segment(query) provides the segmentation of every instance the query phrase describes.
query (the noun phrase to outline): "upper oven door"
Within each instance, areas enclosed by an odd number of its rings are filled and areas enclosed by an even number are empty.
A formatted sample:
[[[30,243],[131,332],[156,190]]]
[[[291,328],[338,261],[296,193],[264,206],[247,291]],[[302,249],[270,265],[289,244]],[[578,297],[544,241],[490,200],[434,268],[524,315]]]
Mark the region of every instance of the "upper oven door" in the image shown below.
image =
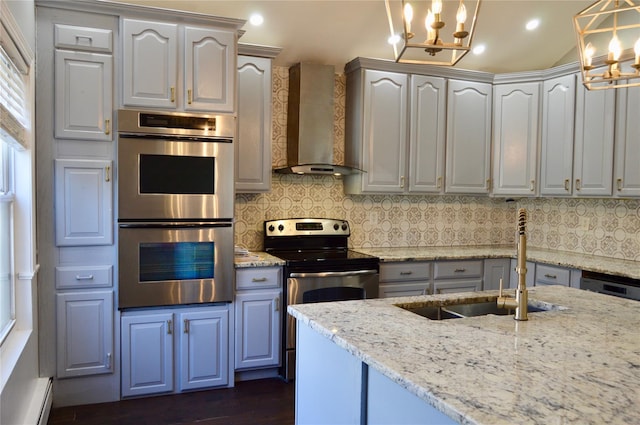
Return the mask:
[[[231,139],[214,140],[198,139],[185,139],[175,136],[166,138],[162,137],[134,135],[121,133],[118,140],[118,220],[153,220],[158,219],[195,220],[207,220],[233,217],[234,191],[234,149]]]

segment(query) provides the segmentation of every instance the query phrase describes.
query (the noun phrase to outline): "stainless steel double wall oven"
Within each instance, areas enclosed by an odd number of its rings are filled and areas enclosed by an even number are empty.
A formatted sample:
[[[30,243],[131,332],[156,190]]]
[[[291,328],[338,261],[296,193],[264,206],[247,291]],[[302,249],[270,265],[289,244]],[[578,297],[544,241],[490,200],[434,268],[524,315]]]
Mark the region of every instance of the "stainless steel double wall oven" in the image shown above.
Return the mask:
[[[234,147],[235,117],[225,115],[210,115],[149,111],[120,110],[118,116],[118,142],[119,308],[123,308],[232,301],[233,280]]]

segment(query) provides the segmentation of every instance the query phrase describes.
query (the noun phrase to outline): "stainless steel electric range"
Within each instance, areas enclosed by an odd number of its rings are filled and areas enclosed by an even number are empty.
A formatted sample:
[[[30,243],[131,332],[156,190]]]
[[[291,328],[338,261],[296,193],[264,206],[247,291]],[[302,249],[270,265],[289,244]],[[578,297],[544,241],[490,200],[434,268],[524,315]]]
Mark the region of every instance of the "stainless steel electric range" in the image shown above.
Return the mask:
[[[348,238],[350,234],[349,224],[346,220],[322,218],[302,218],[264,221],[264,251],[285,260],[283,290],[283,312],[290,305],[296,304],[374,298],[378,298],[379,276],[379,258],[353,251],[348,248]],[[282,326],[283,333],[282,360],[281,374],[287,380],[295,378],[295,319],[286,314]]]

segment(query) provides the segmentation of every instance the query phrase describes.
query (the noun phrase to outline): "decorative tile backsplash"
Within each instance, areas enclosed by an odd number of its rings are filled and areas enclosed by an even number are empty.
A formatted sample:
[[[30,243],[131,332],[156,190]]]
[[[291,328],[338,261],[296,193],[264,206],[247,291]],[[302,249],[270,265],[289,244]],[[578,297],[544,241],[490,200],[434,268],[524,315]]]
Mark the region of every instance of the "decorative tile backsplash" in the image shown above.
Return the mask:
[[[523,199],[516,203],[507,203],[502,199],[483,196],[345,195],[341,178],[329,176],[305,176],[273,174],[272,189],[268,194],[236,194],[236,244],[252,250],[262,250],[263,222],[272,219],[300,217],[326,217],[346,219],[351,225],[350,247],[404,247],[515,244],[517,208],[526,208],[528,212],[528,242],[531,247],[555,249],[640,261],[640,200],[586,199],[566,198]],[[274,167],[286,166],[286,122],[288,87],[288,68],[273,67],[273,121],[272,160]],[[334,119],[334,162],[341,164],[344,160],[344,135],[345,75],[336,75]]]

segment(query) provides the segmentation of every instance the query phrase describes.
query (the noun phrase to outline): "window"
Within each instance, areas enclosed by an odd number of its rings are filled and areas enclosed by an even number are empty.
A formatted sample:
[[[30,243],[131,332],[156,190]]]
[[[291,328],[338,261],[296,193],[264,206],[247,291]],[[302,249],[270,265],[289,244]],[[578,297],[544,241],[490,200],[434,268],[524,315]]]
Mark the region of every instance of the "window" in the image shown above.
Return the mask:
[[[0,341],[4,341],[15,321],[15,277],[14,264],[15,258],[14,245],[14,216],[15,188],[14,153],[16,149],[23,150],[28,146],[27,139],[27,131],[29,124],[26,96],[27,79],[4,49],[0,48]]]

